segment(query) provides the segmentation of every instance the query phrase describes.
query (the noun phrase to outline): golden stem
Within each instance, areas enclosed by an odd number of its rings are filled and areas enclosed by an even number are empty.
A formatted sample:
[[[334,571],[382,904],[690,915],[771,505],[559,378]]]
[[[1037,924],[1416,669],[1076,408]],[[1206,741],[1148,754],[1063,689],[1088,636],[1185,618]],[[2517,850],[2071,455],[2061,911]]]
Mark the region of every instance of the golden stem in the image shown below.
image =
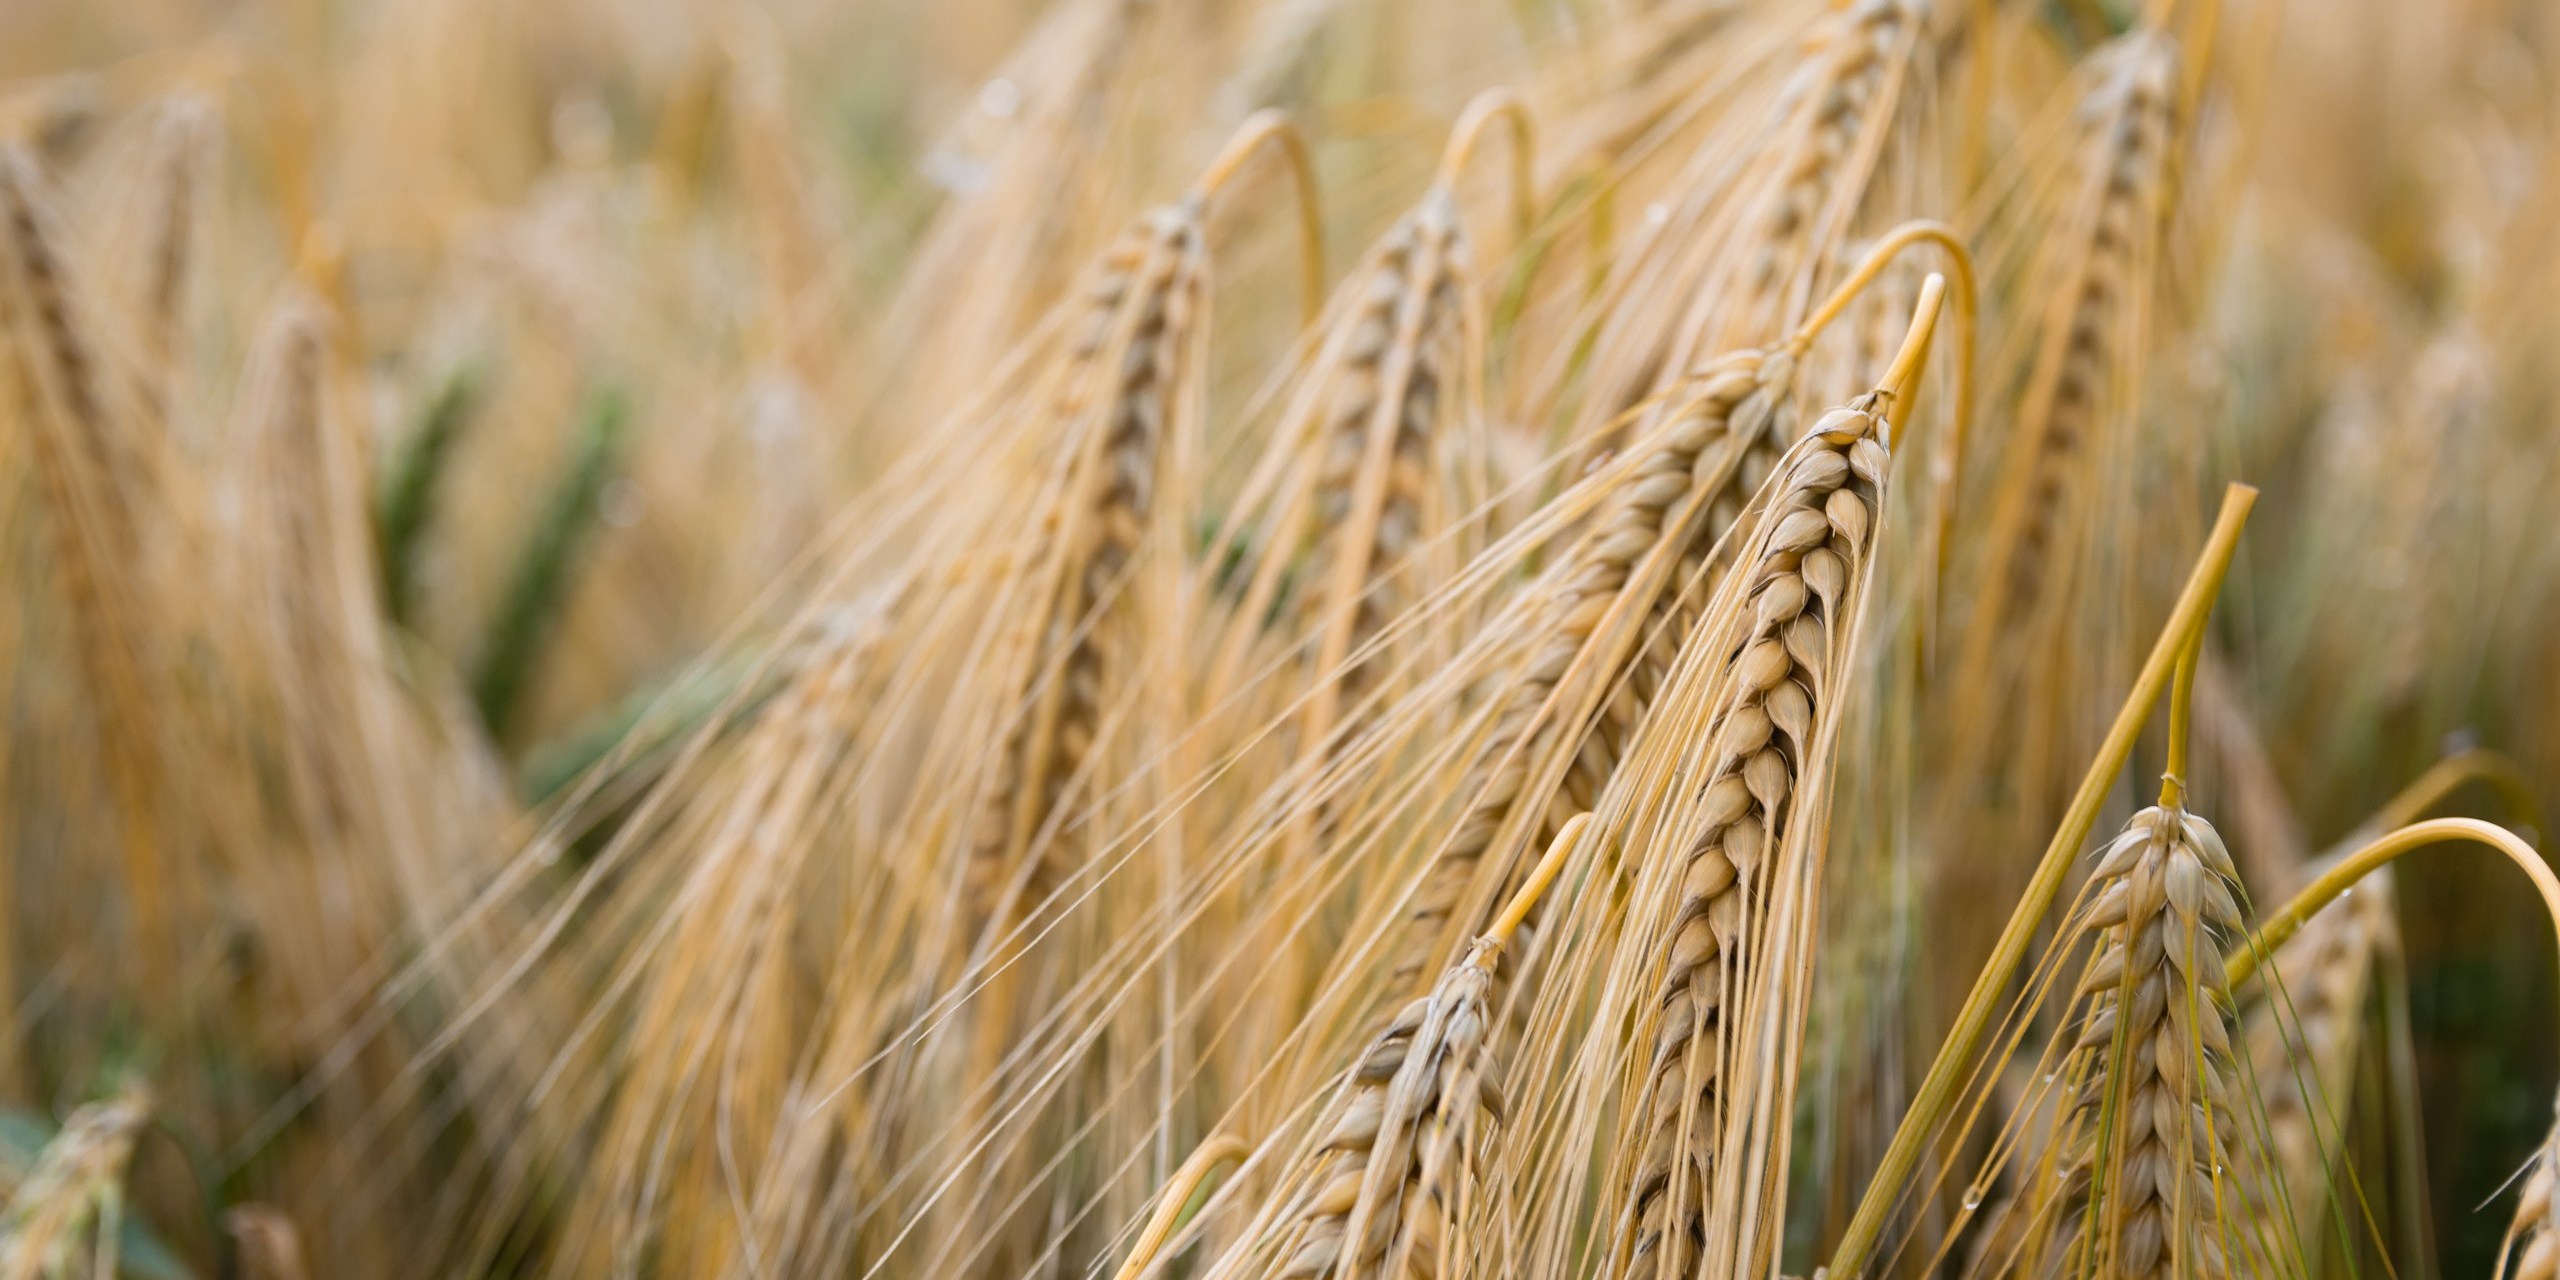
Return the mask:
[[[1561,870],[1578,844],[1582,833],[1591,821],[1591,814],[1585,812],[1572,817],[1554,838],[1548,849],[1484,936],[1505,942],[1524,920]]]
[[[1931,345],[1947,282],[1942,275],[1931,273],[1924,280],[1911,322],[1901,345],[1880,385],[1890,398],[1887,413],[1887,447],[1897,446],[1900,442],[1902,424],[1908,417],[1918,374]]]
[[[2271,918],[2226,962],[2226,982],[2235,990],[2258,970],[2260,964],[2316,914],[2366,875],[2405,854],[2430,845],[2465,840],[2484,844],[2506,855],[2531,880],[2560,937],[2560,881],[2538,851],[2511,832],[2476,818],[2436,818],[2400,827],[2344,857],[2308,885]]]
[[[1115,1274],[1115,1280],[1135,1280],[1151,1267],[1156,1257],[1181,1220],[1181,1215],[1198,1188],[1220,1164],[1246,1157],[1250,1147],[1239,1137],[1224,1133],[1204,1141],[1171,1176],[1146,1225],[1121,1268]]]
[[[1454,188],[1487,127],[1498,118],[1509,125],[1514,236],[1524,240],[1535,218],[1535,124],[1519,94],[1509,89],[1493,89],[1480,94],[1470,101],[1452,130],[1435,177],[1435,185]]]
[[[2180,654],[2172,687],[2167,755],[2158,803],[2165,808],[2183,808],[2185,796],[2184,780],[2188,770],[2192,693],[2203,637],[2200,629]]]
[[[2368,829],[2391,830],[2413,823],[2460,788],[2476,780],[2495,789],[2517,823],[2537,833],[2546,829],[2530,781],[2514,761],[2497,751],[2475,747],[2441,759],[2391,799],[2364,825]]]
[[[1311,152],[1302,132],[1285,112],[1265,108],[1248,117],[1201,175],[1189,198],[1206,203],[1236,176],[1246,162],[1266,144],[1277,144],[1288,169],[1297,198],[1305,321],[1313,323],[1323,308],[1325,271],[1322,226],[1317,183]]]

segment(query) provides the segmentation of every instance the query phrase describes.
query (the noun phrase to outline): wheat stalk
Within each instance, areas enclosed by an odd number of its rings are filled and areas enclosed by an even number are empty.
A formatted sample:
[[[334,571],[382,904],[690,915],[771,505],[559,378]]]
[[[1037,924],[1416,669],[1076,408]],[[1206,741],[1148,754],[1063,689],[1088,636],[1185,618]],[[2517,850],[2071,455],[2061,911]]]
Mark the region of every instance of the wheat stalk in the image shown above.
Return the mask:
[[[1084,425],[1068,433],[1068,476],[1045,520],[1053,539],[1037,611],[1025,619],[1029,675],[1046,676],[1003,743],[971,857],[971,932],[1005,925],[1003,902],[1026,896],[1034,903],[1046,897],[1073,859],[1055,844],[1025,866],[1034,839],[1050,821],[1093,747],[1109,682],[1128,677],[1114,628],[1089,616],[1122,596],[1124,574],[1141,547],[1160,484],[1159,458],[1184,380],[1183,364],[1206,270],[1197,203],[1168,206],[1147,216],[1104,256],[1069,352],[1059,419]]]
[[[2079,1090],[2070,1103],[2075,1134],[2061,1154],[2062,1202],[2048,1246],[2058,1267],[2101,1265],[2126,1276],[2221,1275],[2252,1264],[2235,1260],[2232,1233],[2241,1185],[2230,1162],[2244,1136],[2236,1110],[2238,1080],[2228,993],[2221,984],[2226,936],[2240,927],[2236,870],[2212,825],[2172,804],[2137,813],[2090,871],[2092,901],[2076,927],[2100,940],[2078,988],[2084,1004],[2068,1025],[2077,1032],[2063,1076]]]
[[[2122,769],[2150,712],[2178,669],[2192,679],[2193,666],[2180,660],[2196,649],[2212,604],[2227,573],[2257,491],[2236,483],[2226,490],[2222,508],[2170,615],[2037,866],[2035,872],[1896,1130],[1832,1256],[1831,1273],[1846,1278],[1865,1276],[1875,1264],[1888,1220],[1913,1183],[1925,1151],[1953,1115],[2000,1009],[2003,992],[2019,973],[2041,919],[2059,897],[2072,862],[2096,820],[2115,775]],[[2245,974],[2228,977],[2225,989],[2236,988]]]
[[[1767,104],[1768,118],[1749,149],[1732,152],[1728,135],[1712,135],[1692,161],[1676,203],[1659,205],[1643,241],[1615,265],[1606,307],[1595,319],[1594,358],[1575,432],[1601,449],[1618,444],[1624,411],[1675,386],[1704,357],[1792,327],[1809,310],[1816,273],[1833,263],[1886,152],[1915,63],[1928,43],[1922,7],[1903,0],[1878,0],[1822,14],[1800,63]]]
[[[2147,326],[2161,237],[2171,204],[2167,190],[2177,146],[2177,46],[2164,34],[2137,32],[2092,57],[2099,78],[2080,102],[2075,121],[2081,131],[2070,204],[2036,254],[2030,277],[2054,282],[2036,312],[2033,350],[1983,538],[1986,554],[1965,662],[1951,685],[1960,714],[1979,715],[1995,704],[2022,644],[2031,651],[2057,633],[2049,623],[2027,630],[2029,616],[2051,618],[2078,598],[2072,576],[2107,502],[2094,488],[2117,443],[2104,435],[2128,430],[2134,413],[2124,396],[2149,337]]]
[[[136,438],[106,356],[95,346],[89,302],[65,261],[48,186],[34,157],[14,144],[0,149],[0,220],[5,220],[5,270],[0,272],[0,314],[53,538],[52,576],[75,629],[78,669],[100,716],[98,753],[117,800],[125,894],[130,895],[131,959],[143,998],[165,1011],[174,996],[179,901],[189,897],[187,868],[172,864],[164,832],[167,774],[163,753],[162,684],[153,637],[136,598],[153,567],[140,513],[159,494],[148,441]]]

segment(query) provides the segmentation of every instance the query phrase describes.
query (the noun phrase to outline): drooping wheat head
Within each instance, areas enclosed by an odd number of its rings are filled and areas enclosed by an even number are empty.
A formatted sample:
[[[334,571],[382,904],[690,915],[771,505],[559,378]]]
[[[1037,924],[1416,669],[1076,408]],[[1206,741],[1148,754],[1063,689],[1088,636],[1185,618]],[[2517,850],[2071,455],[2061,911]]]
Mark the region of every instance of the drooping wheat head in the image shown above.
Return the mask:
[[[1280,1192],[1247,1237],[1210,1272],[1223,1279],[1324,1280],[1374,1276],[1453,1276],[1466,1273],[1466,1241],[1458,1229],[1470,1213],[1476,1168],[1502,1120],[1499,1000],[1501,952],[1518,922],[1577,849],[1590,818],[1581,814],[1566,823],[1512,904],[1424,994],[1405,1007],[1378,1033],[1342,1080],[1309,1144],[1281,1175]]]
[[[1852,659],[1848,639],[1870,573],[1888,469],[1884,396],[1872,395],[1825,414],[1781,465],[1718,632],[1700,638],[1715,645],[1714,711],[1704,746],[1704,782],[1679,845],[1677,879],[1663,878],[1675,904],[1659,931],[1641,938],[1655,974],[1632,1065],[1640,1078],[1612,1160],[1615,1273],[1638,1277],[1678,1275],[1750,1247],[1709,1226],[1736,1223],[1763,1170],[1729,1168],[1768,1080],[1751,1027],[1769,998],[1768,977],[1797,962],[1790,943],[1769,954],[1772,905],[1797,888],[1823,817],[1819,804],[1830,736]]]

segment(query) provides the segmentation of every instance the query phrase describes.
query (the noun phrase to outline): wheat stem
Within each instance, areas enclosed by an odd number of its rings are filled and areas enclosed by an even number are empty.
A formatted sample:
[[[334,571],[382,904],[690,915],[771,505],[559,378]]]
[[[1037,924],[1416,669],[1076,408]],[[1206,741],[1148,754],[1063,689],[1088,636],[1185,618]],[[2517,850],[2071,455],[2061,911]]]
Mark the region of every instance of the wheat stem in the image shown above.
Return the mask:
[[[2183,806],[2188,765],[2193,688],[2204,636],[2200,630],[2190,640],[2180,655],[2174,676],[2169,708],[2170,714],[2166,757],[2159,802],[2164,809]]]
[[[1947,284],[1943,276],[1932,273],[1924,281],[1914,311],[1914,316],[1901,345],[1878,386],[1893,399],[1887,414],[1886,446],[1891,450],[1902,447],[1901,428],[1910,410],[1911,394],[1922,363],[1929,353]]]
[[[1266,108],[1247,118],[1195,183],[1187,199],[1204,203],[1214,198],[1266,144],[1278,146],[1293,185],[1298,221],[1304,323],[1313,324],[1320,316],[1324,301],[1325,261],[1320,203],[1312,153],[1303,133],[1285,112]]]
[[[2531,781],[2513,759],[2491,749],[2473,747],[2440,760],[2386,803],[2364,826],[2372,830],[2392,830],[2411,824],[2462,787],[2476,780],[2494,789],[2519,825],[2534,834],[2547,829]]]
[[[1222,1164],[1246,1158],[1251,1146],[1235,1134],[1221,1134],[1202,1143],[1168,1180],[1154,1210],[1123,1266],[1115,1274],[1115,1280],[1136,1280],[1151,1268],[1157,1255],[1182,1220],[1184,1211],[1201,1184]]]
[[[2454,817],[2424,820],[2396,829],[2338,860],[2274,914],[2228,963],[2225,976],[2233,989],[2253,975],[2261,963],[2317,913],[2367,874],[2414,850],[2436,844],[2468,840],[2489,846],[2508,857],[2528,876],[2551,918],[2556,935],[2560,935],[2560,881],[2538,852],[2510,831],[2478,819]]]
[[[1435,178],[1435,185],[1454,190],[1485,129],[1498,119],[1507,125],[1510,139],[1510,175],[1515,239],[1525,238],[1535,219],[1535,170],[1536,152],[1534,121],[1525,103],[1515,91],[1497,88],[1475,96],[1462,113],[1446,145]]]

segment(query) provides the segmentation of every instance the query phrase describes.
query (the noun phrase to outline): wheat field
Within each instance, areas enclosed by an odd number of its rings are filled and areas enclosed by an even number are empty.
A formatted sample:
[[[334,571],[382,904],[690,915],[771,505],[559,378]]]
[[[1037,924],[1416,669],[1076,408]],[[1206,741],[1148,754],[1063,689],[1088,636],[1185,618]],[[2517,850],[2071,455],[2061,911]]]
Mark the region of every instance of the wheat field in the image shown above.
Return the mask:
[[[943,1277],[1133,1280],[2560,1277],[2560,893],[2545,815],[2560,805],[2560,7],[2528,0],[21,0],[0,6],[0,1105],[0,1278]]]

